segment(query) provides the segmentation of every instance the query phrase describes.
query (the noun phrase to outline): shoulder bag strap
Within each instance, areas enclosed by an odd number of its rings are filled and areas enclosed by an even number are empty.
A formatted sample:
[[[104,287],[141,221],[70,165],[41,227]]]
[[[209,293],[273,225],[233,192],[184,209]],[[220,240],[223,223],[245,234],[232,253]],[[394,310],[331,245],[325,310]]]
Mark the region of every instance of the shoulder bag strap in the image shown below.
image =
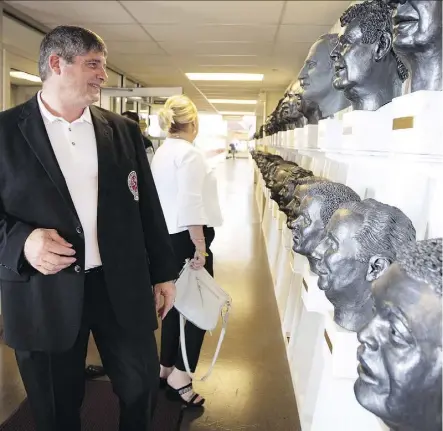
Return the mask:
[[[205,381],[211,374],[219,354],[226,330],[227,322],[229,314],[229,308],[224,315],[223,318],[222,328],[216,350],[210,366],[208,370],[205,375],[201,378],[196,378],[194,374],[190,370],[187,354],[186,348],[185,331],[185,320],[184,316],[180,313],[180,336],[181,350],[186,371],[190,378],[196,381]]]

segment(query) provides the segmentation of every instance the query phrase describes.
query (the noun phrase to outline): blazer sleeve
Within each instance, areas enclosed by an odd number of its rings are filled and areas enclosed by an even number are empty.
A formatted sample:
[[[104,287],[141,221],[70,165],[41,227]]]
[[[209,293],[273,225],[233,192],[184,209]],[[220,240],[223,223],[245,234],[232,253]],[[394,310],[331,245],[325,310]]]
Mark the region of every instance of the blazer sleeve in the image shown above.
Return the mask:
[[[20,274],[24,261],[24,254],[23,256],[24,245],[28,237],[35,228],[8,215],[5,211],[2,203],[0,199],[0,265],[18,274]]]
[[[206,174],[206,164],[202,155],[197,151],[188,151],[180,162],[177,168],[178,194],[177,212],[178,216],[178,227],[186,227],[194,225],[203,225],[207,224],[207,218],[203,201],[203,187]]]
[[[145,240],[145,246],[149,257],[150,265],[150,271],[152,284],[175,280],[178,277],[172,245],[164,216],[147,157],[144,148],[142,136],[136,125],[132,135],[135,136],[135,147],[138,169],[139,205]]]

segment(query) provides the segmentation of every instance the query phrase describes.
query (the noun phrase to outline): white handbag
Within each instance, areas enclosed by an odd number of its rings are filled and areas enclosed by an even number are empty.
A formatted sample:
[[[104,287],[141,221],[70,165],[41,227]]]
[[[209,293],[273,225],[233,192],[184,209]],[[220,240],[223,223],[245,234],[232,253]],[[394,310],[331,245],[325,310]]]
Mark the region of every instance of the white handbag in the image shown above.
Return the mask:
[[[191,379],[201,381],[205,381],[211,373],[215,364],[225,335],[228,318],[232,303],[231,297],[217,284],[212,276],[203,268],[195,270],[190,267],[190,260],[188,259],[185,264],[179,277],[176,281],[176,297],[174,306],[180,314],[180,340],[183,359],[186,370]],[[206,331],[211,331],[215,329],[220,315],[222,319],[222,327],[217,347],[211,364],[208,370],[202,378],[196,379],[194,374],[190,370],[186,349],[185,330],[185,320],[187,320],[199,328]]]

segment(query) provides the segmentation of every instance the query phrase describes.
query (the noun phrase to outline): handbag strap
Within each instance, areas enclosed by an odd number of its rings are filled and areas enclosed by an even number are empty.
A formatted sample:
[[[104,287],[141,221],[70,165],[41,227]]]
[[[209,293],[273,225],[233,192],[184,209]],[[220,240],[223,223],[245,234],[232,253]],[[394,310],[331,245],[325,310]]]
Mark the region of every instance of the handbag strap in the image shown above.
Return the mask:
[[[184,316],[180,312],[180,339],[182,356],[186,371],[190,378],[197,381],[205,381],[211,375],[221,348],[222,343],[226,332],[227,321],[229,316],[229,306],[227,310],[222,316],[222,327],[216,350],[209,368],[205,375],[201,378],[196,378],[194,373],[191,372],[187,355],[185,333],[185,320]]]

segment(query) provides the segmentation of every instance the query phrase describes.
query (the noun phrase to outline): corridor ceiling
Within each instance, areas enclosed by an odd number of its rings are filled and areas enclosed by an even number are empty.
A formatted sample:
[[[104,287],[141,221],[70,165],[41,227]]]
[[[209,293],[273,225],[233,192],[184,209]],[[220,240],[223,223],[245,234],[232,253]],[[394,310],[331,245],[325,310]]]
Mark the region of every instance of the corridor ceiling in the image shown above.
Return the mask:
[[[196,103],[199,110],[204,112],[227,111],[250,111],[254,109],[251,105],[212,105],[207,99],[259,99],[267,91],[283,91],[298,72],[311,45],[321,34],[328,32],[351,1],[306,1],[5,1],[8,5],[49,28],[64,24],[84,26],[98,33],[106,41],[109,52],[109,64],[125,72],[145,86],[180,86]],[[248,73],[264,73],[264,81],[256,82],[191,81],[185,76],[187,72]],[[38,46],[31,40],[15,40],[19,43],[38,51]],[[17,37],[30,38],[30,32],[23,32]]]

